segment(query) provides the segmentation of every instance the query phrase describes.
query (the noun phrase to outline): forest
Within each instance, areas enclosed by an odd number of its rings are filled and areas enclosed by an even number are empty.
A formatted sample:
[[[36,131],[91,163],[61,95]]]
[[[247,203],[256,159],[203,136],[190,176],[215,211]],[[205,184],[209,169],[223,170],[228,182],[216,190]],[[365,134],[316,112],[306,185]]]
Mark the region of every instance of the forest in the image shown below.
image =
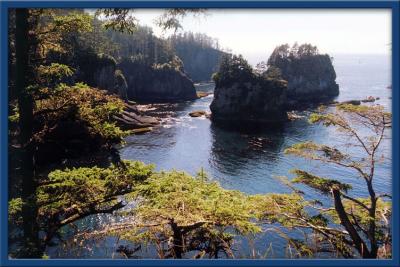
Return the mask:
[[[391,196],[376,189],[374,183],[376,165],[384,159],[379,149],[391,124],[391,114],[378,105],[353,105],[344,103],[315,110],[308,119],[309,123],[331,128],[347,137],[346,145],[354,145],[361,149],[362,157],[352,155],[337,147],[307,141],[291,145],[285,149],[285,155],[333,165],[350,173],[351,184],[300,169],[291,170],[292,179],[281,177],[276,179],[291,193],[250,194],[225,188],[201,169],[196,176],[180,170],[159,170],[152,164],[122,159],[118,149],[139,128],[128,123],[134,120],[138,104],[144,102],[148,103],[194,101],[198,96],[193,83],[215,80],[216,86],[229,86],[235,83],[244,84],[254,79],[265,87],[278,83],[286,87],[283,75],[254,69],[240,56],[235,56],[223,51],[216,40],[206,35],[189,32],[172,35],[168,38],[155,37],[151,28],[139,25],[130,9],[111,8],[99,9],[93,13],[75,9],[31,9],[19,8],[9,12],[9,107],[9,190],[9,258],[49,258],[45,249],[67,241],[64,234],[72,229],[73,235],[67,238],[76,246],[84,246],[86,240],[99,240],[110,236],[129,242],[115,250],[123,258],[130,259],[150,245],[156,252],[156,258],[167,259],[236,258],[236,252],[233,248],[238,236],[250,239],[258,235],[273,232],[283,241],[292,258],[368,258],[391,258]],[[181,27],[179,21],[184,17],[204,10],[167,9],[158,21],[160,26],[170,30]],[[97,229],[79,230],[75,223],[96,214],[111,214],[123,219]],[[303,192],[304,186],[330,199],[328,206],[317,199],[311,199]],[[353,184],[361,184],[369,197],[359,197],[352,194]],[[317,55],[317,49],[299,51],[310,46],[300,46],[298,54]],[[275,61],[284,56],[292,60],[297,56],[282,55],[277,49]],[[290,231],[299,231],[303,237],[289,235]],[[264,258],[253,252],[248,258]],[[360,129],[367,129],[367,135],[361,134]]]

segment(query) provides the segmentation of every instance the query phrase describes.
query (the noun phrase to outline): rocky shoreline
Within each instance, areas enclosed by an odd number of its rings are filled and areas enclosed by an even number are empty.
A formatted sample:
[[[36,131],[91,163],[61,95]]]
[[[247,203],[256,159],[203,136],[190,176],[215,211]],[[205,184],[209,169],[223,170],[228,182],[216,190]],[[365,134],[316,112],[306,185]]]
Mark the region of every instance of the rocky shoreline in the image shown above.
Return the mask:
[[[162,103],[151,103],[147,104],[134,102],[135,101],[125,100],[125,107],[122,113],[113,117],[116,123],[121,129],[126,130],[130,130],[132,134],[143,134],[151,131],[162,124],[163,110],[166,105],[173,105],[183,101],[178,101]],[[207,112],[199,110],[199,111],[190,112],[189,116],[194,117],[203,117],[210,118],[211,114]],[[202,91],[198,90],[196,93],[196,97],[194,100],[209,96],[215,92],[209,91]],[[196,84],[196,87],[202,88],[202,86],[208,86],[212,83],[208,82],[209,83]]]
[[[128,101],[125,104],[125,108],[121,115],[114,115],[114,119],[119,127],[125,130],[133,130],[134,133],[136,129],[136,133],[145,132],[144,130],[138,132],[138,129],[146,129],[146,128],[151,130],[151,128],[160,124],[160,120],[154,117],[145,115],[139,110],[134,102]]]

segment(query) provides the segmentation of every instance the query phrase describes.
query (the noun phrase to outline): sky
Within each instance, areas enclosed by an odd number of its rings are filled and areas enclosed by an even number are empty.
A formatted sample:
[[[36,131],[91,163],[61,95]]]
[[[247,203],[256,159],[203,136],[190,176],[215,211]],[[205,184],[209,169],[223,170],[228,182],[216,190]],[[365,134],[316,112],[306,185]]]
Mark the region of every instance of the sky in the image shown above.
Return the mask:
[[[190,15],[182,20],[183,31],[188,31],[204,33],[219,40],[220,46],[225,49],[230,49],[233,53],[241,54],[251,62],[263,60],[264,54],[266,59],[276,46],[286,43],[293,44],[296,40],[299,44],[307,42],[317,46],[320,52],[333,55],[338,54],[391,54],[391,13],[389,9],[305,9],[207,9],[206,15],[196,16]],[[154,19],[162,14],[163,10],[153,9],[135,9],[134,16],[139,19],[140,23],[152,27],[156,36],[168,36],[173,32],[164,32],[154,24]]]

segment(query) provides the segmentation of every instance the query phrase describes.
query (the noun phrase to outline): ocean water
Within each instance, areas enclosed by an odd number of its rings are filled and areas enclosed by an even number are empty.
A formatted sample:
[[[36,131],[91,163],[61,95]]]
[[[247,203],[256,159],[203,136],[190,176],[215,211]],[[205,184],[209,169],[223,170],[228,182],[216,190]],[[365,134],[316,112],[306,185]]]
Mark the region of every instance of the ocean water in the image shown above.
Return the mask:
[[[310,125],[307,121],[307,117],[313,110],[302,112],[304,119],[289,122],[279,128],[252,129],[227,129],[213,124],[208,118],[193,118],[188,115],[193,110],[204,110],[208,111],[213,95],[191,102],[173,105],[165,110],[172,112],[165,117],[163,126],[148,134],[126,137],[127,144],[121,151],[122,158],[142,161],[155,164],[158,170],[169,170],[173,169],[182,170],[194,174],[202,168],[225,188],[240,190],[250,194],[277,192],[286,192],[283,186],[276,182],[275,175],[288,175],[288,170],[293,168],[306,167],[319,173],[323,172],[336,179],[343,179],[343,169],[333,167],[317,165],[313,166],[295,157],[291,157],[283,154],[284,149],[295,143],[309,140],[319,143],[337,145],[343,142],[343,137],[334,130],[318,125]],[[337,73],[337,82],[340,87],[340,94],[336,100],[341,101],[356,99],[363,99],[369,96],[380,97],[375,103],[385,106],[389,111],[391,102],[391,90],[386,88],[391,84],[390,75],[390,58],[383,56],[360,55],[350,56],[334,56],[334,66]],[[383,177],[376,180],[376,187],[381,190],[390,190],[390,161],[388,164],[379,167]],[[252,142],[260,137],[266,144],[260,149],[251,146]],[[385,154],[390,154],[390,141],[381,146],[386,150]],[[213,84],[197,89],[207,91],[213,91]],[[360,190],[357,194],[363,195],[361,184]]]
[[[286,123],[280,127],[256,129],[227,129],[214,124],[207,118],[191,118],[188,113],[195,110],[204,110],[208,111],[213,95],[190,102],[170,105],[156,106],[154,112],[163,117],[162,126],[147,134],[126,137],[126,145],[120,150],[122,159],[138,160],[156,165],[157,170],[182,170],[195,175],[202,167],[211,179],[219,182],[223,188],[239,190],[248,194],[279,193],[291,192],[277,180],[276,176],[291,176],[289,170],[297,168],[353,184],[352,195],[358,197],[368,196],[363,181],[351,171],[325,164],[320,164],[284,154],[284,150],[291,145],[299,142],[310,141],[326,144],[344,149],[356,157],[365,156],[357,148],[341,146],[347,138],[331,128],[309,124],[307,118],[314,110],[307,110],[300,113],[303,118]],[[389,112],[391,108],[391,89],[387,88],[391,83],[391,61],[389,56],[379,55],[336,55],[333,62],[337,75],[337,82],[340,87],[340,94],[336,100],[341,101],[364,98],[371,96],[381,98],[374,103],[384,106]],[[116,241],[113,237],[88,245],[90,250],[76,247],[66,250],[59,246],[49,248],[47,254],[54,258],[60,257],[109,258],[115,256]],[[391,193],[391,133],[389,129],[380,149],[386,160],[377,166],[374,184],[376,191],[383,193]],[[288,257],[283,248],[284,242],[275,236],[266,234],[259,237],[254,242],[256,250],[261,256],[272,245],[274,253],[272,257],[281,258]],[[88,218],[78,223],[82,226],[89,225],[95,229],[112,220],[109,216],[99,215]],[[330,201],[326,197],[304,186],[298,187],[305,192],[307,198],[320,200],[324,202]],[[247,257],[250,251],[246,240],[238,240],[238,257]],[[137,255],[147,258],[156,258],[155,251],[150,248]],[[213,83],[196,89],[213,92]],[[252,145],[260,140],[264,144],[260,147]]]

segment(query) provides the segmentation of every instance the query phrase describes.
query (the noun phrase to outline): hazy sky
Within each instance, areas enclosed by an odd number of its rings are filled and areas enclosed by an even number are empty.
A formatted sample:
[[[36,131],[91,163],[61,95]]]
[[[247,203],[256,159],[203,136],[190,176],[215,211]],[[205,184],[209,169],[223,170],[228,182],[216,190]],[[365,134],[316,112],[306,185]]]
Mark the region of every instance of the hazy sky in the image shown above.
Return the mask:
[[[185,18],[182,22],[184,31],[201,32],[218,39],[222,47],[231,49],[235,53],[242,54],[251,61],[260,61],[260,55],[268,56],[275,46],[285,43],[291,44],[295,42],[302,43],[307,42],[318,46],[319,50],[324,53],[334,54],[347,53],[376,54],[390,54],[391,32],[391,13],[389,9],[350,9],[346,10],[318,9],[209,9],[206,16],[195,17],[191,16]],[[154,24],[154,19],[161,14],[163,10],[151,9],[136,9],[134,13],[141,23],[152,27],[156,35],[167,35],[171,33],[163,33]]]

